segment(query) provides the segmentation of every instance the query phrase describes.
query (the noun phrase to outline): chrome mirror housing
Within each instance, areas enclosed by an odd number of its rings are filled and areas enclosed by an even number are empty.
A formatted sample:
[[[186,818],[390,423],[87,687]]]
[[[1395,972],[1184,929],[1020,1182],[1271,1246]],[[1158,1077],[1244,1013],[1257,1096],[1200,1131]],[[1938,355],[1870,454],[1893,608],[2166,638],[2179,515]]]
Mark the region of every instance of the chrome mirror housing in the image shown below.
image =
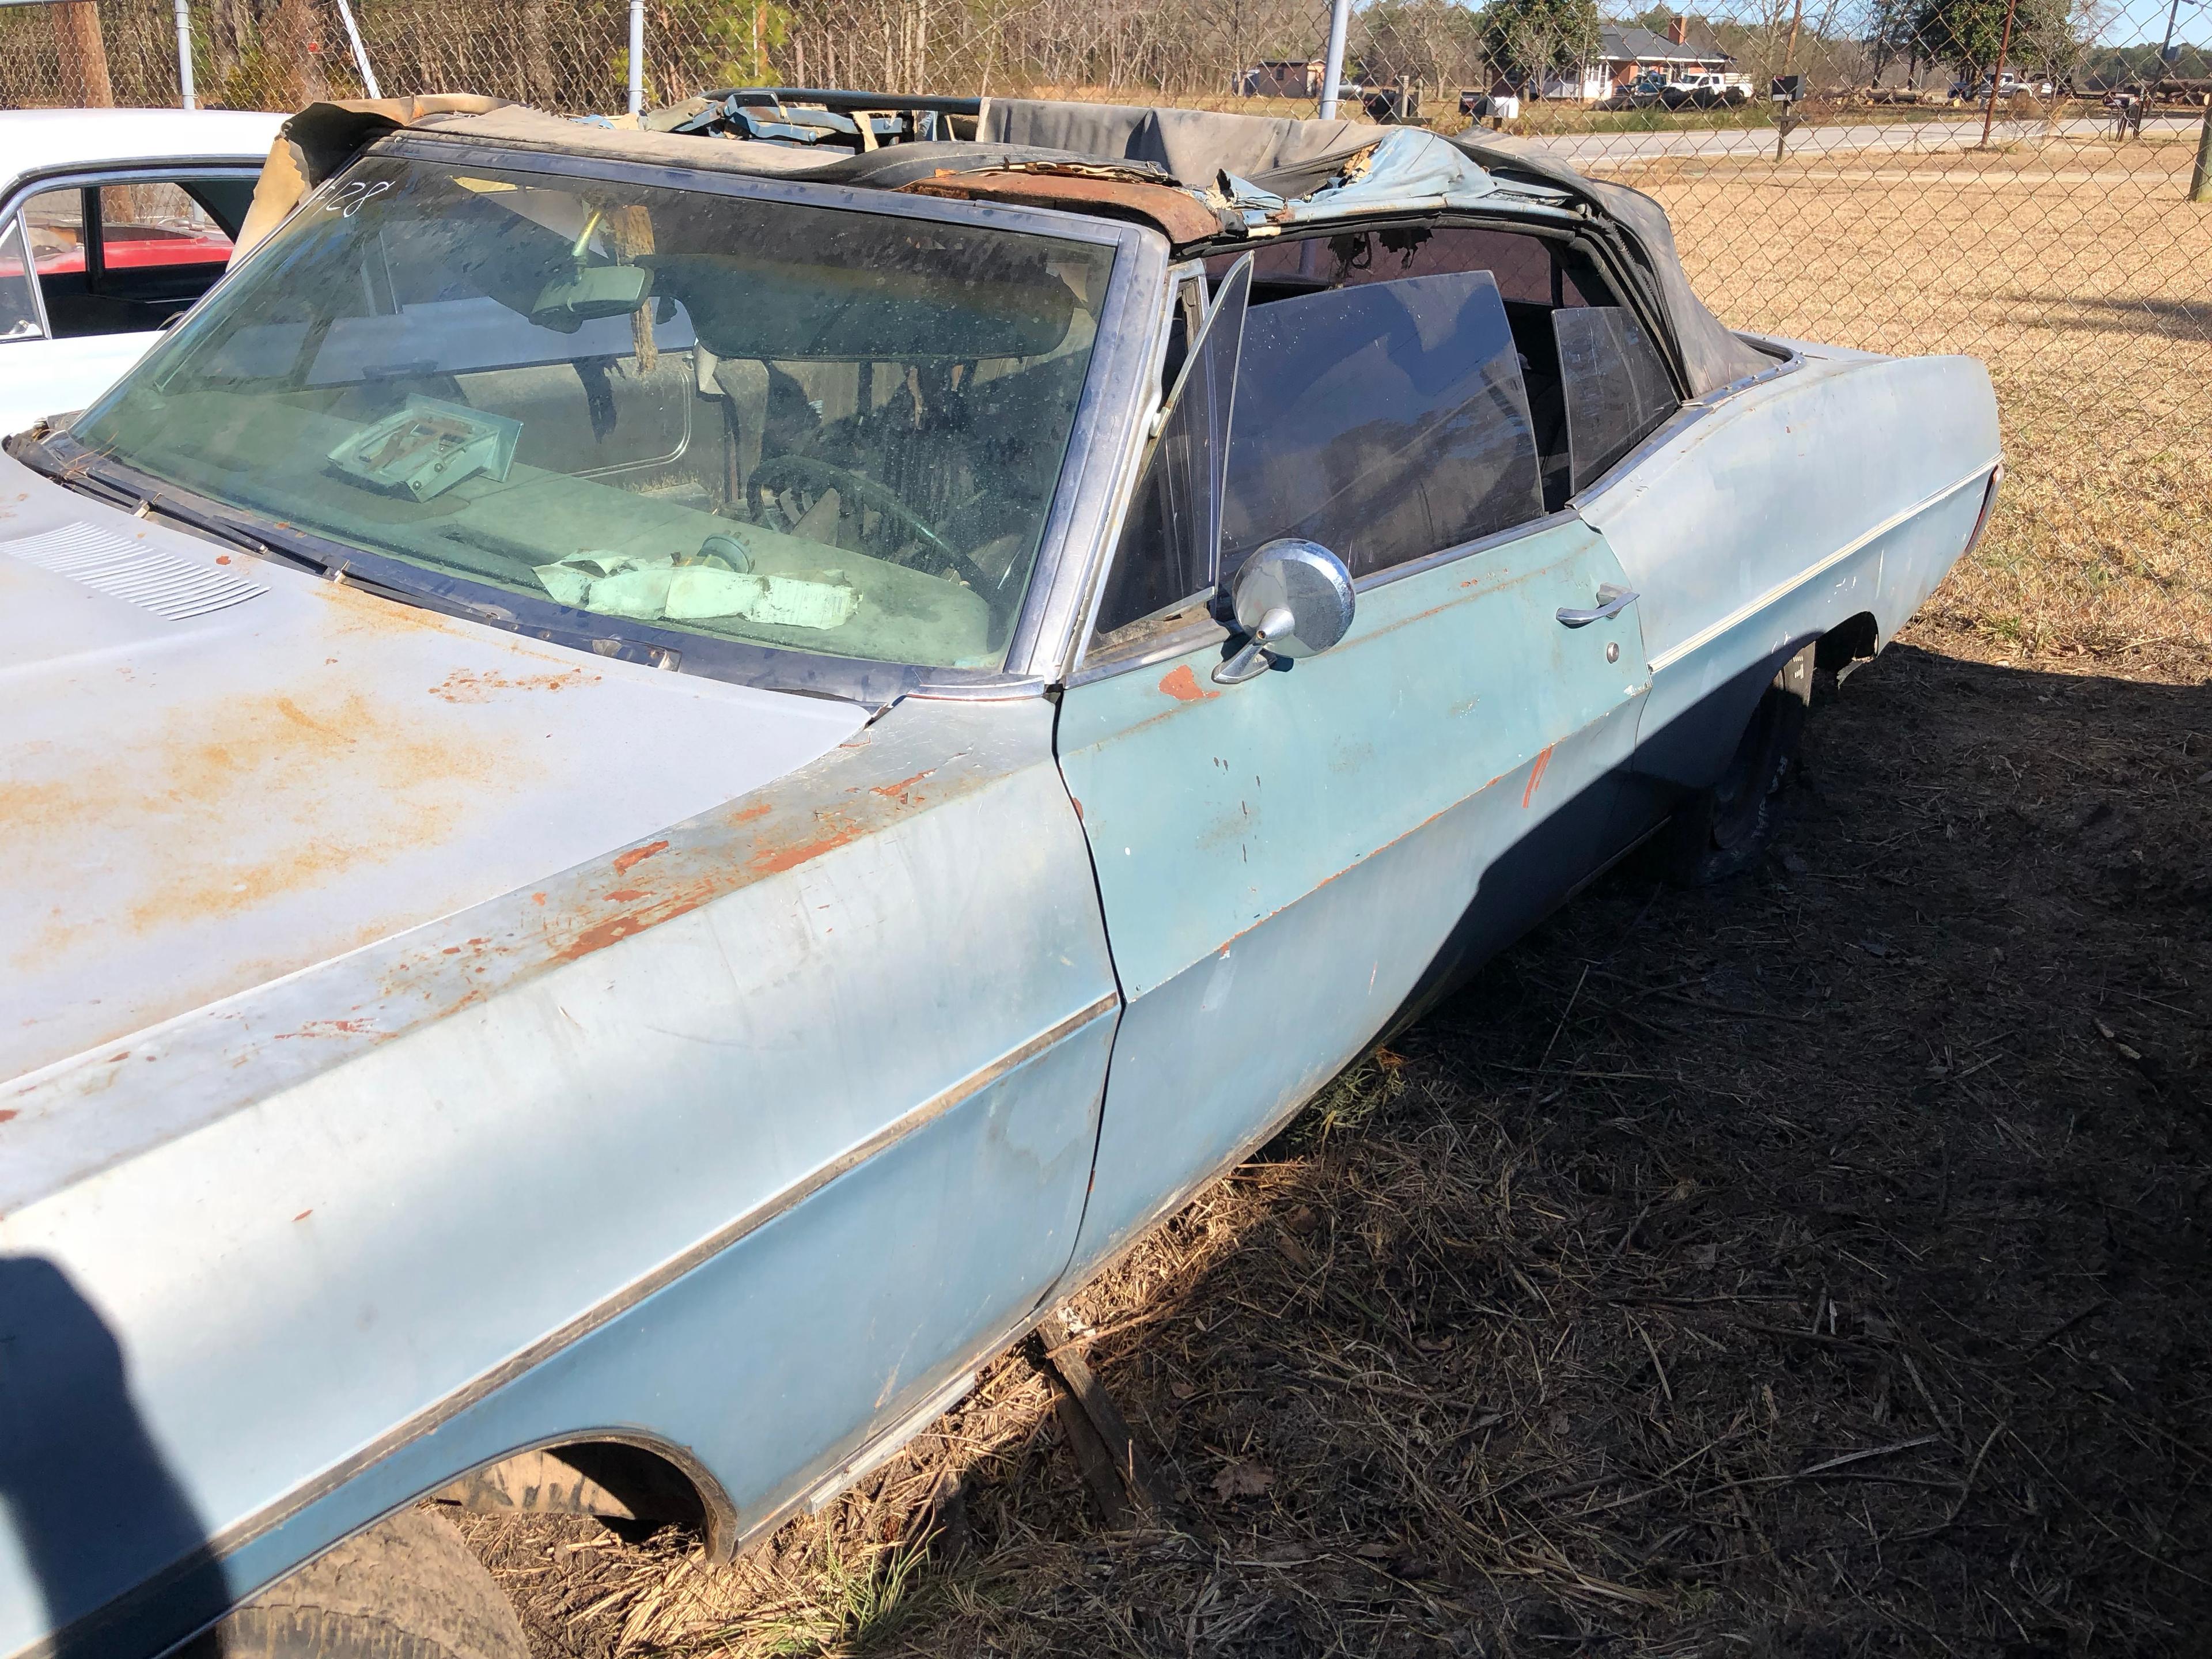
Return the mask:
[[[1264,544],[1244,562],[1231,581],[1231,599],[1237,626],[1248,635],[1247,643],[1213,670],[1212,678],[1220,684],[1238,684],[1267,671],[1279,659],[1294,659],[1325,651],[1342,640],[1354,618],[1355,594],[1347,568],[1332,551],[1311,541],[1288,537]]]

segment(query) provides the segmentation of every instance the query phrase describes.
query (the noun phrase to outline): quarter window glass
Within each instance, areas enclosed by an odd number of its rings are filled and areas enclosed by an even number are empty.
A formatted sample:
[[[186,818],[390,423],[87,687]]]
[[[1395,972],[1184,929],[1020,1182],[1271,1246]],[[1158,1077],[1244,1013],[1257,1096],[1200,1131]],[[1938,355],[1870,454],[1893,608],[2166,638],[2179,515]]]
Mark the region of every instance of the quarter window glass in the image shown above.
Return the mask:
[[[10,219],[0,231],[0,343],[40,337],[31,275],[19,222]]]
[[[1544,509],[1537,451],[1519,358],[1496,280],[1486,270],[1369,284],[1278,301],[1249,315],[1231,425],[1221,565],[1224,578],[1264,542],[1293,534],[1318,542],[1340,556],[1357,579],[1540,517]]]
[[[1227,423],[1250,282],[1249,265],[1235,269],[1225,280],[1145,467],[1102,596],[1095,634],[1103,638],[1209,592],[1215,586],[1214,551],[1219,533],[1223,435]]]
[[[1571,467],[1571,489],[1578,491],[1603,474],[1671,415],[1678,404],[1662,361],[1642,327],[1626,309],[1614,306],[1556,313],[1554,319]]]

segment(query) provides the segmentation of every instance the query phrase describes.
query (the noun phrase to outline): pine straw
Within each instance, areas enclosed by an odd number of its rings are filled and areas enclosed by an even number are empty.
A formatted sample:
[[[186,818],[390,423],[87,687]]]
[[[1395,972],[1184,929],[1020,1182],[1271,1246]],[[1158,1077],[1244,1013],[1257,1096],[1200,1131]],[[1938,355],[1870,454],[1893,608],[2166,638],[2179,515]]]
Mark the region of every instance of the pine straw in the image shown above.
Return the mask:
[[[861,1490],[723,1574],[705,1571],[683,1535],[561,1554],[591,1523],[485,1523],[550,1654],[1522,1654],[2201,1653],[2212,1636],[2212,1325],[2204,1318],[2212,891],[2202,833],[2212,793],[2212,658],[2171,685],[1973,660],[1972,637],[1925,630],[1820,702],[1783,839],[1762,871],[1723,889],[1685,895],[1623,871],[1492,966],[1471,988],[1340,1079],[1265,1152],[1200,1197],[1078,1304],[1088,1358],[1157,1460],[1171,1511],[1151,1532],[1106,1534],[1026,1360],[1002,1358],[971,1399]],[[948,1474],[966,1494],[949,1528],[928,1496]]]

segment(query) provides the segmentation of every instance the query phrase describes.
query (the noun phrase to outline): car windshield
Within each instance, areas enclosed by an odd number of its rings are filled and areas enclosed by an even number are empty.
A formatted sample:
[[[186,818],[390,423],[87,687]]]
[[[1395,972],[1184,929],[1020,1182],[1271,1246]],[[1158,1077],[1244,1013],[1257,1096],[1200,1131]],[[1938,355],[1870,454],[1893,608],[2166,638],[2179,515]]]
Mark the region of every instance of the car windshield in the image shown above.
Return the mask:
[[[76,441],[161,480],[261,518],[467,582],[582,613],[569,624],[594,635],[674,634],[929,668],[999,668],[1064,459],[1111,267],[1110,246],[837,207],[373,157],[315,193],[270,245],[75,426]]]

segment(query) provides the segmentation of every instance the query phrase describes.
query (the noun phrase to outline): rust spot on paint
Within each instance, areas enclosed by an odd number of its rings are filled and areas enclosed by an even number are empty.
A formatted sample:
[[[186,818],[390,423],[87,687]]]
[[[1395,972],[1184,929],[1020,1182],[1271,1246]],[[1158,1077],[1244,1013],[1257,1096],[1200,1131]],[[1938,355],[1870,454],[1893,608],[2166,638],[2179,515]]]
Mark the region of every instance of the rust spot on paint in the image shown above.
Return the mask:
[[[294,1031],[276,1034],[280,1041],[302,1037],[320,1038],[378,1035],[377,1029],[373,1022],[361,1018],[323,1020],[310,1020]]]
[[[228,555],[221,555],[216,556],[216,562],[220,565],[228,565],[232,562],[232,556]]]
[[[1524,810],[1528,807],[1546,771],[1553,751],[1553,746],[1547,746],[1536,757],[1523,793],[1522,805]]]
[[[1191,666],[1187,664],[1169,672],[1158,683],[1160,690],[1181,702],[1192,702],[1215,698],[1221,695],[1217,691],[1201,690],[1198,684]]]
[[[909,793],[914,787],[931,775],[935,769],[927,769],[905,779],[895,782],[872,787],[872,793],[887,799],[896,799],[902,805],[909,804]]]
[[[811,838],[785,846],[765,848],[749,861],[748,871],[757,876],[784,872],[853,842],[874,826],[836,814],[820,814],[821,831]]]
[[[540,891],[532,894],[533,902],[541,907],[545,904],[547,898],[546,893]]]
[[[610,891],[604,896],[606,901],[611,902],[633,902],[647,896],[645,890],[634,888],[624,888]]]
[[[266,905],[279,896],[311,892],[369,865],[380,865],[450,838],[483,815],[488,785],[515,778],[516,757],[498,744],[426,714],[404,719],[362,690],[302,684],[276,694],[198,698],[163,711],[162,716],[120,732],[104,753],[14,778],[0,797],[0,832],[14,848],[69,848],[118,823],[146,826],[117,879],[58,911],[54,921],[9,949],[18,961],[112,940],[118,925],[148,938]],[[188,968],[160,1009],[192,1006],[211,989]],[[391,932],[390,913],[362,919],[362,927]],[[309,960],[327,954],[346,940],[319,940]]]
[[[292,1218],[295,1223],[306,1220],[313,1212],[311,1208],[300,1212]]]
[[[0,1109],[0,1124],[13,1120],[20,1115],[18,1109]]]
[[[763,801],[745,808],[733,814],[730,822],[735,824],[741,824],[755,821],[769,813],[773,809],[770,803]]]
[[[633,848],[616,857],[613,861],[613,868],[617,874],[626,874],[636,865],[666,849],[670,842],[664,839]]]
[[[539,691],[556,692],[598,682],[601,676],[574,669],[531,675],[507,676],[496,672],[457,669],[449,673],[441,683],[428,688],[430,694],[453,703],[477,703],[488,701],[494,693],[501,691]]]
[[[568,948],[558,953],[557,960],[573,961],[609,946],[644,930],[649,924],[647,918],[634,914],[614,917],[580,933]]]

